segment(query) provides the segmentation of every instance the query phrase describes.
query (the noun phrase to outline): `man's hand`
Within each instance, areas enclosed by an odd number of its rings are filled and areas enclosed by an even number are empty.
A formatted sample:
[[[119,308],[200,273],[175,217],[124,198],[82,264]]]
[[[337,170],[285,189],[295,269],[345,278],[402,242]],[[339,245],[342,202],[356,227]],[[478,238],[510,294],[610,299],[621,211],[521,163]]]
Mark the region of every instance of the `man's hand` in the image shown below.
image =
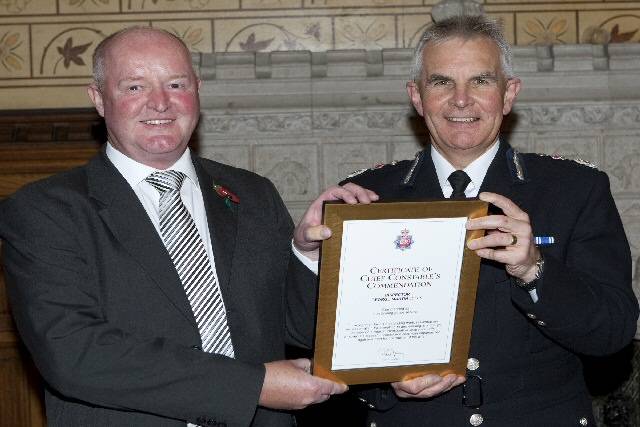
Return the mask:
[[[378,200],[378,195],[374,192],[352,183],[348,183],[343,186],[333,186],[324,191],[310,206],[294,231],[294,244],[299,251],[309,258],[314,260],[318,260],[318,251],[321,241],[331,237],[331,231],[328,227],[321,225],[322,215],[322,205],[324,201],[341,200],[349,204],[355,204],[360,203],[367,204]]]
[[[310,359],[296,359],[294,360],[284,360],[265,363],[266,373],[259,401],[259,405],[270,408],[287,410],[302,409],[309,405],[318,403],[328,400],[331,395],[342,393],[347,390],[348,386],[310,375]]]
[[[400,382],[396,382],[391,384],[397,396],[403,398],[429,398],[444,393],[457,386],[465,382],[465,377],[453,374],[449,374],[443,377],[435,374],[430,374]]]
[[[479,199],[490,203],[502,209],[504,215],[491,215],[469,220],[466,228],[470,230],[486,229],[488,234],[483,237],[468,242],[469,249],[474,250],[478,256],[505,264],[507,273],[527,283],[534,280],[537,271],[536,262],[540,258],[540,253],[534,242],[534,238],[528,214],[523,211],[514,203],[506,197],[490,192],[479,193]]]

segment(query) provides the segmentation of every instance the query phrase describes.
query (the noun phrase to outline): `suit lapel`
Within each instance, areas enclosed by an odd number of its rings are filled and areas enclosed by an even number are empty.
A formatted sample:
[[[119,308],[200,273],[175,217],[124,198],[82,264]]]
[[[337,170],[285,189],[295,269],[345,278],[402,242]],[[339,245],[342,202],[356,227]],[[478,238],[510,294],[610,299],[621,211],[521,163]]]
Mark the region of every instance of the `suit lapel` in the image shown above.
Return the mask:
[[[214,167],[205,167],[199,158],[194,155],[194,163],[203,197],[214,256],[216,272],[223,296],[229,295],[230,286],[229,282],[236,242],[237,226],[237,216],[239,212],[240,206],[232,203],[230,207],[225,204],[225,199],[217,194],[214,188],[214,183],[233,190],[226,182],[225,178]]]
[[[419,199],[443,199],[444,197],[431,156],[431,147],[424,148],[423,160],[414,184],[412,197]]]
[[[165,295],[190,323],[196,327],[195,320],[184,290],[171,260],[158,234],[137,197],[125,180],[102,152],[88,164],[87,169],[89,196],[99,202],[99,215],[118,241],[134,260],[138,262]]]

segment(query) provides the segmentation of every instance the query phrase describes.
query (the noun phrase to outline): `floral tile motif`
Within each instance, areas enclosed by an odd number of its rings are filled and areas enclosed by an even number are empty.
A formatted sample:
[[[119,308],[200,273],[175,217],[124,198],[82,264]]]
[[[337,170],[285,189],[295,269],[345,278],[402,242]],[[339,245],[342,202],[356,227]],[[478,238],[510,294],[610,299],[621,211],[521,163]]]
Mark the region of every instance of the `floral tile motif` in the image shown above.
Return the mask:
[[[32,43],[33,74],[38,77],[83,77],[91,75],[91,56],[97,44],[108,35],[129,25],[145,25],[145,22],[127,22],[127,23],[92,25],[34,25],[32,29],[33,38]]]
[[[200,21],[190,20],[182,21],[163,21],[153,22],[151,26],[163,29],[177,36],[186,44],[190,51],[200,53],[209,53],[213,51],[212,33],[211,26],[211,22],[204,20]]]
[[[394,16],[371,16],[365,17],[354,16],[350,17],[335,17],[335,49],[355,49],[378,50],[384,48],[392,48],[397,47],[396,36],[396,25]]]
[[[120,10],[119,0],[59,0],[60,14],[96,13],[117,12],[121,11]]]
[[[132,11],[145,11],[149,12],[178,11],[235,10],[239,9],[240,5],[239,0],[122,0],[123,12]]]
[[[635,11],[597,12],[579,12],[579,19],[580,43],[592,43],[596,44],[611,43],[625,43],[640,42],[640,10]]]
[[[278,18],[267,20],[242,19],[216,20],[214,24],[215,52],[261,52],[287,50],[304,50],[317,51],[332,49],[331,21],[327,18]]]
[[[521,13],[516,15],[516,30],[517,44],[522,45],[542,45],[559,44],[576,43],[576,21],[574,12],[546,12],[544,13]]]
[[[0,0],[0,16],[23,15],[41,15],[56,14],[56,2],[52,0]]]
[[[30,66],[28,50],[28,26],[0,26],[0,78],[6,78],[29,77],[30,73]]]

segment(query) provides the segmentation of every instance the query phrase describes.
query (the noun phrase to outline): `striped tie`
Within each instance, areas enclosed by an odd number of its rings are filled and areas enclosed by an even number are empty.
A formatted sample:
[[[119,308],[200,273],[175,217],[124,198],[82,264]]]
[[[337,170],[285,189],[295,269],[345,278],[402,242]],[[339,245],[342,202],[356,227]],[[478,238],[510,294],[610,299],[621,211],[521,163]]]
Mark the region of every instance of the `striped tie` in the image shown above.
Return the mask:
[[[226,317],[226,313],[222,296],[203,242],[192,218],[180,198],[180,189],[186,176],[183,172],[168,170],[149,175],[146,179],[160,194],[159,204],[161,237],[182,282],[198,326],[204,351],[234,357],[234,353]]]

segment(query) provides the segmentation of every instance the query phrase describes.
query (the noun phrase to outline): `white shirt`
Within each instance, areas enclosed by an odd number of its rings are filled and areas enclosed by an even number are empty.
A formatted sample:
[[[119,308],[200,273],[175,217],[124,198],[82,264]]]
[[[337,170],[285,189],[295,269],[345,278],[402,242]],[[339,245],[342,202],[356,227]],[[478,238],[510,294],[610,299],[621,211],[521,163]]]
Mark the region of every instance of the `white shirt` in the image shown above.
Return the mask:
[[[468,165],[464,170],[471,180],[465,190],[465,197],[477,197],[482,183],[490,165],[498,151],[499,147],[498,139],[488,150]],[[443,194],[448,199],[454,190],[448,180],[449,175],[456,170],[442,155],[432,144],[431,147],[431,156]]]
[[[131,187],[140,201],[160,237],[161,235],[159,221],[159,204],[160,194],[152,185],[145,181],[146,177],[159,170],[138,162],[125,155],[116,149],[109,143],[107,143],[106,154],[109,159]],[[179,171],[185,174],[187,178],[183,182],[180,193],[181,199],[194,221],[207,252],[216,281],[217,277],[211,241],[203,198],[196,172],[191,159],[190,151],[188,147],[181,157],[169,169]]]

